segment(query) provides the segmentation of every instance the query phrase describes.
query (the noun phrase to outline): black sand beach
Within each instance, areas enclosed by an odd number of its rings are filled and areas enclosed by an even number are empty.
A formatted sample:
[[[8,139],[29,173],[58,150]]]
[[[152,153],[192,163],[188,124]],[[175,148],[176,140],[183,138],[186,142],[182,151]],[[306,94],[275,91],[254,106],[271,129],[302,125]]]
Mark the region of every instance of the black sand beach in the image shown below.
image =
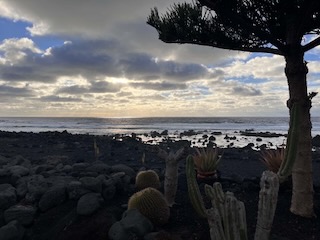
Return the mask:
[[[120,219],[122,214],[126,209],[126,203],[134,191],[134,176],[140,169],[153,169],[158,172],[163,182],[165,163],[158,155],[159,148],[169,151],[175,151],[182,147],[185,148],[184,158],[194,151],[188,141],[165,141],[157,145],[146,144],[132,137],[118,138],[111,136],[73,135],[65,132],[23,133],[0,132],[0,185],[2,191],[15,192],[11,198],[0,198],[0,220],[0,234],[8,229],[14,214],[7,209],[13,209],[17,205],[30,209],[29,214],[23,216],[24,224],[14,223],[20,238],[16,239],[34,240],[97,239],[108,239],[108,232],[111,225]],[[218,168],[221,175],[221,181],[224,191],[232,191],[238,199],[243,201],[246,207],[249,239],[253,239],[256,221],[259,189],[259,177],[265,169],[259,158],[259,151],[248,146],[243,148],[225,148],[222,161]],[[188,198],[184,165],[181,160],[179,170],[179,182],[176,203],[171,209],[171,216],[168,224],[153,230],[163,237],[152,239],[209,239],[209,228],[206,220],[199,218],[193,210]],[[279,191],[278,205],[272,231],[272,239],[320,239],[320,218],[306,219],[292,215],[289,210],[291,194],[290,184]],[[90,213],[80,213],[77,209],[78,199],[82,193],[74,193],[74,185],[79,183],[87,186],[86,193],[91,192],[99,199],[99,206]],[[313,153],[315,194],[315,212],[320,215],[320,150],[316,149]],[[109,180],[116,182],[113,191],[106,187]],[[99,148],[99,155],[94,154],[94,140]],[[55,190],[54,194],[50,195],[51,189]],[[46,201],[44,195],[52,199]],[[204,184],[199,182],[201,190]],[[141,161],[144,154],[145,162]]]

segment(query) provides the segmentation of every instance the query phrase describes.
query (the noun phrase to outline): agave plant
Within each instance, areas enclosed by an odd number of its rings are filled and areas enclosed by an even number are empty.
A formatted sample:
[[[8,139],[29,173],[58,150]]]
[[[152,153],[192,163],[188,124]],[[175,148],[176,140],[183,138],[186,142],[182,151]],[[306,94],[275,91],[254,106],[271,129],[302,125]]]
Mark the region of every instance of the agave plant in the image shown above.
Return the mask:
[[[279,148],[275,150],[273,150],[271,149],[263,151],[260,155],[261,157],[261,161],[265,164],[268,169],[269,170],[275,173],[277,173],[280,168],[282,162],[283,162],[285,155],[285,148]]]
[[[209,175],[216,175],[217,169],[217,167],[221,159],[221,156],[219,156],[219,149],[217,148],[206,148],[198,149],[197,147],[196,151],[196,155],[193,156],[193,159],[195,167],[197,171],[198,177],[203,177]]]

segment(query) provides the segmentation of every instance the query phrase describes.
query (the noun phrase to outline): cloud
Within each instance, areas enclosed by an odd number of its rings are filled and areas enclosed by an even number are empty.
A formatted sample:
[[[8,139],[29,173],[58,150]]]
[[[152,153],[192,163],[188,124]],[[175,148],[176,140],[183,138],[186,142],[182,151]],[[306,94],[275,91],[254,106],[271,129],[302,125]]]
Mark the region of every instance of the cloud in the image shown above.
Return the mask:
[[[6,104],[6,108],[22,112],[45,114],[55,111],[54,115],[75,115],[88,116],[88,114],[106,116],[152,116],[160,112],[164,115],[244,115],[248,113],[263,115],[264,111],[280,113],[282,108],[286,111],[285,102],[288,97],[286,78],[284,74],[284,59],[279,56],[255,54],[217,49],[209,47],[192,45],[166,44],[158,40],[158,35],[155,29],[145,23],[152,7],[157,6],[162,14],[176,0],[137,0],[133,1],[123,0],[116,1],[96,0],[89,1],[81,0],[57,0],[53,1],[33,0],[1,0],[0,5],[0,15],[18,22],[23,20],[26,30],[25,37],[2,40],[0,44],[0,88],[1,100],[14,99]],[[315,90],[320,89],[318,59],[310,59],[309,86]],[[40,44],[51,36],[60,41],[45,49],[50,44]],[[316,58],[319,49],[315,49],[313,57]]]
[[[40,101],[51,102],[79,102],[84,101],[80,98],[68,97],[63,97],[52,95],[48,95],[50,96],[44,96],[39,99]]]
[[[42,52],[39,48],[37,48],[32,40],[27,38],[22,38],[18,39],[16,38],[13,38],[9,39],[5,39],[0,45],[0,54],[1,52],[3,56],[1,62],[4,64],[14,64],[18,62],[22,59],[29,53],[38,53],[38,54]]]
[[[96,81],[95,79],[110,77],[124,77],[135,80],[147,80],[186,81],[204,78],[211,77],[212,71],[203,65],[194,63],[181,63],[174,61],[169,61],[159,60],[148,54],[136,52],[126,52],[126,49],[122,49],[120,44],[110,40],[86,40],[71,42],[66,42],[63,46],[51,48],[46,54],[40,54],[43,52],[38,51],[33,42],[29,38],[28,43],[29,48],[22,48],[16,44],[11,45],[11,52],[19,51],[24,56],[20,58],[13,64],[5,64],[0,65],[1,75],[2,80],[11,81],[28,81],[53,82],[60,76],[67,76],[80,75],[88,79],[88,81]],[[96,90],[101,87],[105,92],[109,86],[102,86],[103,82],[96,82]],[[7,56],[3,59],[7,62]]]
[[[15,87],[4,85],[0,85],[0,96],[3,97],[30,97],[34,96],[35,93],[30,89],[27,87]]]
[[[232,88],[232,93],[230,93],[238,96],[257,96],[262,95],[262,92],[259,90],[249,86],[236,86]]]
[[[156,6],[160,12],[164,13],[172,5],[177,2],[174,0],[137,0],[133,1],[121,0],[117,1],[95,0],[90,1],[80,0],[70,0],[66,1],[60,0],[52,1],[30,0],[20,1],[2,0],[0,4],[0,15],[8,18],[30,22],[32,26],[27,28],[31,35],[41,35],[39,36],[52,35],[59,36],[63,39],[72,40],[75,38],[92,39],[114,39],[123,45],[140,52],[144,52],[163,59],[184,62],[192,62],[206,64],[214,64],[228,60],[234,57],[242,59],[247,57],[249,53],[223,50],[209,47],[190,45],[166,44],[158,40],[158,34],[154,28],[146,24],[147,17],[150,13],[150,9]]]
[[[140,88],[154,90],[162,91],[173,90],[186,89],[187,87],[188,86],[184,83],[179,83],[161,82],[134,82],[129,85],[135,88]]]

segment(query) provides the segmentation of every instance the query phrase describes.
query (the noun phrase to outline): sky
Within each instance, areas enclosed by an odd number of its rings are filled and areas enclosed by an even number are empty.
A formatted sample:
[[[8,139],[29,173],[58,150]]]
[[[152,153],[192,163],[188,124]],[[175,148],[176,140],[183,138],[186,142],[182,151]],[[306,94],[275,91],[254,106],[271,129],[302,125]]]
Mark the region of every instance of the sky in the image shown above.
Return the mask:
[[[162,14],[176,1],[171,0],[6,0],[0,0],[0,117],[155,117],[171,117],[180,116],[184,117],[263,116],[269,117],[278,116],[288,116],[286,105],[288,94],[287,82],[284,73],[284,59],[280,56],[224,50],[208,47],[192,45],[168,44],[161,42],[155,29],[145,23],[151,8],[156,6]],[[309,63],[308,84],[308,92],[320,91],[320,47],[308,52],[305,57]],[[320,116],[319,95],[313,99],[312,116]]]

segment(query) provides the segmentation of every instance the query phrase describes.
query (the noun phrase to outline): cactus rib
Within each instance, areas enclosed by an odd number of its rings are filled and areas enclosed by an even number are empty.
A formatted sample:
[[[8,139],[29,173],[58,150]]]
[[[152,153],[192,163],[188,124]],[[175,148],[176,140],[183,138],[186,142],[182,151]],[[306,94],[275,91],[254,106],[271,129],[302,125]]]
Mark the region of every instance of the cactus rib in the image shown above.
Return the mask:
[[[279,177],[281,181],[285,179],[290,175],[295,159],[297,153],[298,143],[298,131],[299,117],[299,113],[300,107],[298,102],[294,103],[291,109],[291,116],[289,130],[287,138],[286,148],[284,161],[282,163],[278,172]]]
[[[188,192],[191,203],[195,210],[201,217],[205,218],[207,217],[206,210],[196,179],[194,164],[193,158],[190,154],[187,158],[186,163],[186,171],[188,188]]]

